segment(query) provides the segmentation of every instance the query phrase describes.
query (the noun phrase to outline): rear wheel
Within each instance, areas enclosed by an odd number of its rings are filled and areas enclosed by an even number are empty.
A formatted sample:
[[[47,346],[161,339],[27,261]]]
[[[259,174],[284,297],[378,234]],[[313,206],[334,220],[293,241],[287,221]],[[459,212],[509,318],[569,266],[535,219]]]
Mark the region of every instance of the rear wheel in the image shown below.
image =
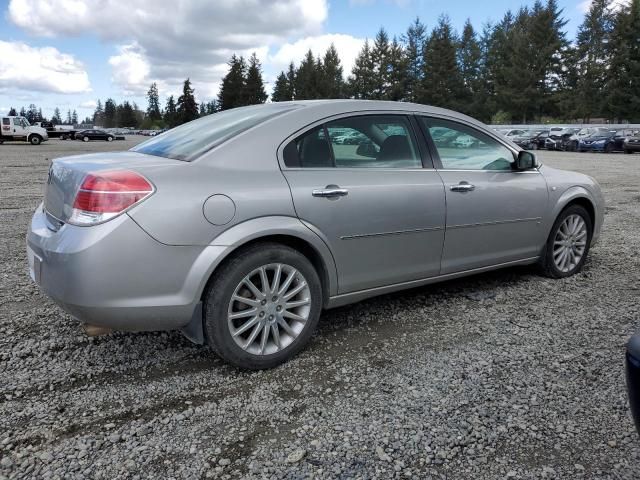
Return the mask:
[[[33,145],[38,145],[40,144],[42,140],[40,136],[36,135],[31,135],[33,136],[29,137],[29,142]]]
[[[572,205],[567,208],[559,215],[554,224],[546,244],[545,252],[540,261],[540,265],[543,273],[552,278],[562,278],[570,276],[578,272],[582,269],[590,247],[593,229],[592,221],[589,214],[582,206]]]
[[[612,153],[614,149],[614,148],[613,144],[610,143],[605,146],[605,152],[608,153]]]
[[[108,143],[109,142],[113,141],[113,137],[112,136],[108,136],[107,139]]]
[[[627,149],[625,149],[624,152],[626,154],[631,154],[632,152],[631,150]]]
[[[204,325],[207,338],[214,351],[226,361],[241,368],[262,369],[274,367],[289,359],[303,348],[309,340],[317,324],[322,306],[322,291],[318,274],[308,259],[297,251],[283,245],[270,243],[256,245],[235,256],[223,266],[207,289],[204,302]]]

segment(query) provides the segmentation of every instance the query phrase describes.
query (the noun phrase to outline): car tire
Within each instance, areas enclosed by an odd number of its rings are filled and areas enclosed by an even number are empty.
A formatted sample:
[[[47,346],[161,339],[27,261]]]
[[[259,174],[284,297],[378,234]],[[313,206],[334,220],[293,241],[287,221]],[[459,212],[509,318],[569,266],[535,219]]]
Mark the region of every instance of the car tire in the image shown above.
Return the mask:
[[[38,135],[31,135],[33,136],[29,137],[29,143],[32,145],[40,145],[42,141],[41,137]]]
[[[85,142],[88,142],[90,140],[89,137],[85,136],[81,139]]]
[[[113,137],[112,136],[108,136],[107,139],[108,143],[109,142],[113,141]]]
[[[219,356],[232,365],[246,369],[265,369],[274,367],[290,359],[308,343],[318,322],[323,302],[322,288],[318,274],[309,260],[295,249],[276,243],[259,243],[239,252],[228,260],[213,277],[206,289],[203,304],[204,331],[208,343]],[[287,299],[297,289],[301,290]],[[250,288],[247,279],[255,288]],[[276,273],[280,265],[280,274]],[[292,304],[297,306],[285,307]]]
[[[626,154],[631,154],[632,152],[631,150],[627,149],[625,149],[624,152]]]
[[[564,278],[578,273],[582,268],[589,252],[593,231],[593,227],[591,217],[585,208],[579,205],[570,205],[561,212],[554,223],[544,248],[544,252],[539,261],[539,267],[544,275],[551,278]],[[572,232],[572,225],[576,227]],[[580,258],[575,258],[578,253]],[[567,258],[566,264],[563,262]]]
[[[604,150],[606,154],[607,153],[612,153],[614,149],[614,146],[610,143],[606,145]]]

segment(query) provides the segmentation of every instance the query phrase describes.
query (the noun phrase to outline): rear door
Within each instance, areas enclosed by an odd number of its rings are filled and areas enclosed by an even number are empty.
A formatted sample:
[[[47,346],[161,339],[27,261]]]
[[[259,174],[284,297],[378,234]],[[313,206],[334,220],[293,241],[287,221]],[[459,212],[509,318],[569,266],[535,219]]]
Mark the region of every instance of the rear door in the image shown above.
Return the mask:
[[[336,261],[340,294],[438,275],[444,235],[445,201],[442,181],[430,162],[421,157],[428,154],[424,142],[420,150],[412,119],[404,115],[380,113],[380,114],[347,116],[314,126],[287,143],[282,152],[284,174],[290,186],[297,215],[328,244]]]
[[[537,169],[522,171],[514,171],[515,152],[495,137],[470,125],[456,121],[423,116],[418,119],[432,147],[432,157],[445,185],[447,210],[445,243],[442,258],[442,274],[474,269],[538,256],[545,239],[545,233],[542,227],[547,208],[548,196],[546,182]],[[457,137],[473,137],[473,142],[456,142]]]

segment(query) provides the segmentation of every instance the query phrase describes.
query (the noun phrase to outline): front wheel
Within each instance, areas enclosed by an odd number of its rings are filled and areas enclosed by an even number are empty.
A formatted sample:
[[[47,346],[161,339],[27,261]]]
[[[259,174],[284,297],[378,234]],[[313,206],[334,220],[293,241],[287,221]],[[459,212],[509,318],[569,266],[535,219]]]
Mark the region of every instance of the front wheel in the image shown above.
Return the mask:
[[[90,140],[88,136],[84,136],[82,140],[85,142],[88,142]]]
[[[29,138],[29,142],[33,145],[39,145],[41,142],[41,138],[37,135],[33,135]]]
[[[625,149],[624,152],[626,154],[631,154],[632,152],[631,150],[627,149]]]
[[[318,274],[309,260],[296,250],[279,244],[267,243],[253,246],[232,258],[216,274],[206,291],[204,302],[204,329],[208,342],[216,353],[226,361],[241,368],[262,369],[274,367],[288,360],[302,349],[308,342],[317,324],[322,307],[322,290]]]
[[[112,136],[108,136],[107,139],[108,143],[109,142],[113,141],[113,137]]]
[[[540,261],[541,269],[546,276],[553,278],[564,278],[579,272],[582,268],[586,259],[590,246],[593,231],[593,227],[590,215],[582,206],[572,205],[567,208],[559,215],[554,224],[546,244],[545,252]]]

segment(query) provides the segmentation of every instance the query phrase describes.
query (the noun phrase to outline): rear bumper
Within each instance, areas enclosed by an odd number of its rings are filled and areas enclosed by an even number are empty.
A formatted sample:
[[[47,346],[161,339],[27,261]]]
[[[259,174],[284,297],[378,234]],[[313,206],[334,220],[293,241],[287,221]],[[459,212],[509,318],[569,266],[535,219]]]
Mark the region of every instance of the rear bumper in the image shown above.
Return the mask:
[[[627,347],[626,358],[626,368],[627,384],[630,408],[637,430],[640,434],[640,335],[635,335],[630,340]]]
[[[128,215],[122,215],[106,223],[90,227],[81,227],[65,224],[57,231],[50,230],[41,205],[34,214],[27,237],[27,248],[32,279],[61,307],[82,322],[120,330],[140,331],[145,330],[164,330],[180,328],[189,323],[200,300],[201,292],[213,266],[227,247],[199,246],[170,246],[159,243],[142,230]]]

